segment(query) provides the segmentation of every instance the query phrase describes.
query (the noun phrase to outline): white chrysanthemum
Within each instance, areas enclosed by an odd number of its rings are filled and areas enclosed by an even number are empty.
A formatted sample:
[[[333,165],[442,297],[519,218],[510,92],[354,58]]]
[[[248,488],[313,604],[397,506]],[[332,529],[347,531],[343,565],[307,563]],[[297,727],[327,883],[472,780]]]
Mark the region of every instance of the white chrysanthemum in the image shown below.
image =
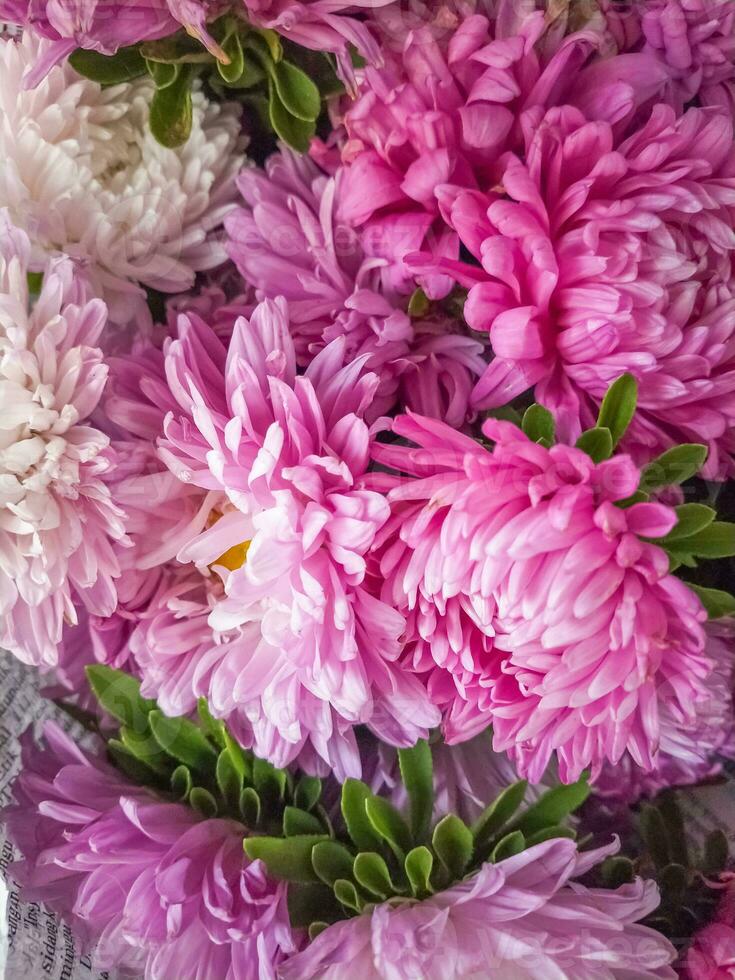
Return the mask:
[[[98,342],[106,321],[106,306],[98,299],[90,299],[88,285],[78,277],[72,261],[62,255],[47,259],[41,291],[35,303],[29,301],[27,274],[31,248],[27,235],[10,224],[6,212],[0,212],[0,645],[16,654],[21,660],[48,668],[56,666],[64,622],[76,623],[75,603],[82,603],[90,613],[108,617],[116,607],[115,579],[120,573],[113,542],[126,543],[121,512],[113,502],[105,480],[113,462],[107,437],[87,422],[99,401],[108,373]]]
[[[216,267],[227,257],[213,234],[235,198],[234,177],[242,165],[244,140],[240,132],[239,106],[210,103],[199,89],[194,91],[192,133],[186,144],[176,151],[158,145],[147,124],[153,85],[149,78],[106,88],[79,76],[69,65],[58,65],[36,89],[24,90],[21,80],[46,43],[27,35],[20,41],[0,40],[0,206],[8,209],[14,223],[28,232],[37,253],[59,251],[85,260],[96,292],[107,302],[112,320],[127,323],[141,306],[143,284],[169,293],[190,289],[196,272]]]

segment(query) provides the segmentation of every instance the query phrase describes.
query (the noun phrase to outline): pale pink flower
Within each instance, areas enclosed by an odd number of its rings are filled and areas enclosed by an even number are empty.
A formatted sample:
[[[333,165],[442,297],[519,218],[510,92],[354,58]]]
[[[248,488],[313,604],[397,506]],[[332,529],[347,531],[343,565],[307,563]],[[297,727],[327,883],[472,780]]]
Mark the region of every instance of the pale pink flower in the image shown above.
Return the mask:
[[[77,623],[77,603],[93,614],[110,615],[117,602],[115,581],[120,571],[113,545],[125,543],[122,511],[112,502],[108,482],[114,461],[107,436],[88,423],[105,385],[107,371],[98,342],[106,322],[107,310],[102,302],[91,297],[88,287],[68,258],[52,258],[45,264],[40,295],[32,301],[28,285],[30,244],[26,234],[10,225],[6,213],[0,213],[0,607],[2,618],[0,644],[24,661],[47,669],[57,666],[64,623]]]
[[[423,676],[433,700],[443,708],[445,737],[449,743],[462,742],[492,723],[495,751],[509,751],[522,774],[537,782],[556,755],[562,781],[576,780],[587,766],[595,777],[606,760],[615,764],[629,754],[638,766],[654,769],[662,737],[663,712],[685,724],[695,723],[697,702],[705,700],[712,664],[704,651],[703,610],[694,593],[670,573],[666,552],[641,538],[664,536],[677,520],[673,508],[645,502],[622,510],[614,504],[636,491],[641,473],[627,455],[595,464],[583,451],[560,444],[548,449],[529,440],[515,425],[488,419],[482,429],[495,443],[491,450],[433,420],[401,416],[392,429],[420,448],[375,444],[374,459],[415,478],[397,481],[389,496],[395,514],[380,539],[381,570],[386,580],[383,596],[409,617],[403,664]]]
[[[580,854],[574,841],[555,838],[495,864],[484,864],[478,873],[425,900],[370,906],[363,914],[327,927],[305,950],[287,959],[278,970],[279,980],[345,980],[353,976],[365,980],[461,980],[490,977],[505,980],[537,977],[567,980],[676,980],[671,964],[677,955],[672,945],[659,932],[637,923],[656,908],[660,899],[655,883],[639,880],[614,890],[588,888],[574,880],[616,849],[618,845]]]
[[[658,105],[643,126],[621,140],[618,127],[604,121],[592,122],[577,109],[566,107],[528,116],[525,156],[506,157],[499,187],[488,194],[445,187],[442,196],[445,215],[482,267],[418,260],[415,267],[451,269],[470,290],[464,315],[472,328],[488,332],[495,356],[472,396],[477,407],[500,406],[534,385],[537,400],[553,411],[561,437],[571,442],[594,421],[601,400],[611,382],[628,370],[639,382],[638,411],[623,445],[643,462],[676,442],[705,442],[711,451],[704,473],[718,477],[732,470],[735,415],[733,252],[735,248],[735,155],[732,118],[720,109],[692,109],[679,119],[668,106]]]
[[[427,415],[437,416],[460,428],[469,415],[469,397],[474,383],[485,367],[482,344],[460,333],[460,324],[442,313],[413,319],[407,314],[408,298],[381,286],[381,271],[386,261],[366,257],[359,234],[338,217],[346,173],[343,169],[330,179],[307,158],[303,158],[285,149],[267,160],[265,171],[251,167],[243,170],[237,182],[247,206],[230,213],[225,223],[230,239],[228,250],[247,283],[254,286],[260,299],[284,295],[289,303],[291,327],[300,364],[306,364],[333,339],[344,337],[348,361],[367,355],[367,368],[379,376],[380,386],[366,416],[371,420],[393,409],[396,402]]]

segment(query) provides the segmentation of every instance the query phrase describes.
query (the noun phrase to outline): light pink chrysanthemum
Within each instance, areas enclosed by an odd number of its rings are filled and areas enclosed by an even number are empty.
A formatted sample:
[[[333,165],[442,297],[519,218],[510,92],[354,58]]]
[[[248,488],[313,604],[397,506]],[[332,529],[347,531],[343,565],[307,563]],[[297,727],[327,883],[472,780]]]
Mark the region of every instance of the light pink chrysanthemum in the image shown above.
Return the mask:
[[[87,422],[101,395],[108,374],[98,342],[106,321],[105,304],[91,298],[86,283],[78,277],[72,262],[64,258],[51,259],[46,263],[40,295],[31,301],[28,284],[30,245],[27,235],[10,225],[6,214],[0,214],[0,612],[2,616],[0,644],[24,661],[47,669],[57,665],[63,624],[77,622],[76,602],[94,614],[109,615],[116,605],[115,580],[120,571],[112,544],[125,542],[121,510],[112,502],[107,482],[114,461],[107,437]]]
[[[186,806],[160,801],[127,781],[100,759],[83,751],[51,722],[45,727],[46,750],[37,749],[29,732],[22,743],[23,768],[13,787],[15,802],[1,814],[23,858],[11,867],[28,900],[44,902],[64,917],[87,943],[96,943],[96,965],[132,971],[146,980],[216,978],[223,980],[273,980],[278,961],[298,948],[287,918],[286,885],[269,880],[260,861],[249,862],[242,849],[246,827],[227,819],[203,819]]]
[[[382,260],[366,258],[358,234],[338,218],[345,171],[329,179],[309,160],[286,150],[269,158],[265,172],[251,167],[243,171],[237,181],[247,206],[229,215],[225,224],[231,240],[228,249],[247,283],[255,287],[261,298],[287,297],[299,363],[306,364],[333,339],[344,337],[349,361],[367,354],[367,368],[379,376],[380,386],[366,417],[373,419],[393,408],[397,400],[422,414],[441,417],[457,428],[465,423],[472,386],[485,367],[481,343],[457,333],[458,324],[445,316],[413,319],[406,312],[408,298],[380,287]]]
[[[696,704],[694,717],[684,717],[674,703],[663,704],[660,717],[661,731],[660,750],[655,768],[650,772],[643,771],[628,758],[615,765],[605,765],[595,785],[595,791],[607,798],[631,804],[643,796],[652,797],[667,787],[692,785],[722,773],[722,757],[735,758],[735,712],[733,706],[733,696],[735,688],[735,639],[731,623],[706,623],[706,653],[714,664],[714,669],[707,681],[707,697]]]
[[[456,980],[473,977],[491,977],[506,980],[535,977],[568,980],[674,980],[675,949],[660,933],[636,923],[656,908],[659,898],[655,883],[639,880],[614,891],[588,888],[573,880],[616,849],[617,845],[580,855],[573,841],[558,839],[536,845],[516,856],[482,867],[479,873],[421,902],[406,901],[398,905],[380,904],[358,916],[328,927],[302,952],[288,959],[279,969],[279,980],[338,980],[355,975],[362,980]]]
[[[666,552],[638,536],[659,537],[675,525],[675,511],[661,504],[641,503],[622,510],[614,504],[636,491],[641,474],[627,455],[596,464],[581,450],[558,444],[549,450],[531,441],[513,424],[488,419],[482,431],[496,443],[491,450],[437,422],[414,416],[397,418],[392,430],[420,447],[375,445],[374,458],[415,478],[398,482],[389,495],[395,513],[381,540],[381,570],[386,579],[384,598],[408,615],[408,640],[403,663],[424,676],[433,700],[443,708],[445,736],[450,743],[462,741],[492,723],[495,750],[511,752],[521,773],[537,781],[556,754],[562,781],[576,780],[587,766],[596,776],[605,760],[616,763],[628,753],[638,766],[654,768],[662,736],[661,713],[694,724],[697,702],[708,697],[706,682],[713,666],[704,652],[703,609],[694,594],[669,572]]]
[[[128,514],[134,546],[121,583],[121,614],[137,621],[128,642],[143,677],[143,690],[172,715],[190,711],[200,695],[260,754],[281,765],[299,756],[301,764],[324,771],[325,763],[342,775],[361,773],[353,726],[364,723],[392,744],[409,745],[439,721],[419,681],[396,668],[404,617],[371,594],[365,581],[366,555],[390,511],[382,494],[362,488],[372,439],[363,416],[377,385],[377,377],[364,373],[364,358],[343,367],[345,340],[333,341],[298,378],[284,301],[260,303],[249,321],[238,319],[228,347],[196,314],[179,318],[178,337],[167,342],[164,355],[151,353],[148,369],[135,360],[113,364],[113,387],[108,412],[115,423],[140,436],[140,470],[115,489]],[[167,410],[159,453],[168,470],[149,454],[151,435]]]
[[[507,156],[499,188],[488,195],[456,188],[443,191],[445,215],[482,267],[454,266],[458,278],[471,288],[464,312],[470,326],[489,333],[495,357],[473,393],[477,407],[498,407],[535,384],[536,398],[554,413],[561,436],[571,442],[595,419],[597,408],[611,382],[626,370],[639,380],[639,410],[623,445],[644,461],[676,442],[704,442],[711,450],[705,473],[718,476],[732,469],[735,416],[733,252],[735,248],[735,155],[732,118],[718,109],[692,109],[679,119],[669,107],[658,105],[643,126],[622,140],[609,122],[590,122],[579,110],[567,107],[528,117],[526,157]],[[416,266],[437,267],[432,258]]]

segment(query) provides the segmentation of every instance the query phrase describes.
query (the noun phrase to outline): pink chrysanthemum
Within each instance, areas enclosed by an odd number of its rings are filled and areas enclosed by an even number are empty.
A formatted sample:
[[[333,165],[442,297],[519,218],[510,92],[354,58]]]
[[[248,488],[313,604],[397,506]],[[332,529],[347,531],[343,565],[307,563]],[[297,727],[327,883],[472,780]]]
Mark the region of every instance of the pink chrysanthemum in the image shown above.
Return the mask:
[[[230,253],[247,283],[253,285],[261,298],[287,297],[299,363],[306,364],[334,338],[345,338],[348,361],[368,355],[367,367],[380,378],[378,392],[366,415],[370,420],[392,409],[397,401],[423,414],[440,417],[459,428],[468,416],[468,401],[475,380],[485,368],[480,342],[458,334],[458,324],[445,316],[413,319],[406,312],[409,298],[381,288],[380,276],[384,261],[366,258],[358,234],[338,218],[345,171],[329,179],[311,161],[286,150],[269,158],[265,172],[250,167],[241,173],[238,184],[247,206],[232,213],[226,220]]]
[[[178,337],[166,343],[165,355],[152,351],[146,368],[140,358],[114,363],[112,397],[107,407],[113,422],[140,437],[139,470],[118,485],[115,493],[127,511],[134,545],[122,578],[120,615],[136,620],[128,642],[143,677],[143,690],[171,714],[187,713],[200,695],[260,754],[282,765],[299,755],[301,764],[324,771],[325,763],[342,775],[360,775],[360,762],[352,728],[363,722],[392,744],[410,745],[439,720],[419,681],[396,668],[404,617],[372,595],[365,581],[366,555],[390,511],[382,494],[363,488],[372,437],[362,417],[377,387],[377,377],[364,373],[364,358],[343,367],[345,340],[331,342],[298,378],[284,301],[260,303],[250,320],[238,319],[228,346],[195,314],[179,318]],[[148,447],[166,411],[158,458]]]
[[[62,257],[47,261],[39,297],[30,300],[28,282],[30,244],[27,237],[0,214],[0,611],[3,619],[0,644],[25,662],[48,668],[58,665],[63,622],[76,623],[75,603],[98,615],[110,615],[116,604],[115,578],[120,574],[113,543],[125,544],[122,513],[112,502],[107,482],[114,461],[107,437],[87,422],[101,396],[108,372],[97,344],[106,321],[105,304],[90,297],[86,283],[77,276],[73,263]]]
[[[714,664],[714,669],[707,681],[707,698],[697,703],[694,717],[682,715],[674,703],[663,704],[660,717],[661,733],[660,749],[655,768],[649,772],[642,770],[628,758],[615,765],[605,765],[595,786],[595,791],[609,799],[631,804],[643,796],[652,797],[667,787],[692,785],[722,773],[722,757],[735,758],[735,714],[733,703],[735,684],[735,639],[731,623],[706,623],[706,653]]]
[[[127,782],[104,762],[79,748],[51,722],[45,727],[46,750],[38,750],[27,732],[22,744],[23,768],[13,787],[15,802],[1,813],[23,858],[11,868],[27,899],[46,903],[65,918],[89,944],[96,943],[96,965],[133,971],[148,980],[215,978],[223,980],[273,980],[278,962],[297,948],[288,920],[285,885],[268,879],[261,861],[249,862],[243,851],[244,826],[226,819],[204,820],[186,806],[161,801]]]
[[[456,188],[443,191],[445,215],[482,267],[453,266],[459,279],[471,288],[464,312],[470,326],[489,333],[495,357],[473,395],[477,407],[498,407],[535,384],[536,398],[554,413],[562,437],[572,442],[596,417],[597,407],[611,382],[626,370],[639,379],[639,410],[623,445],[644,461],[675,442],[704,442],[710,446],[707,475],[722,475],[733,467],[735,410],[733,251],[735,247],[735,155],[732,118],[718,109],[692,109],[679,119],[669,107],[658,105],[642,127],[621,140],[614,124],[590,121],[577,109],[566,107],[528,116],[526,156],[505,158],[500,187],[488,195]],[[437,267],[431,258],[417,266]]]
[[[417,443],[419,448],[381,445],[374,448],[374,458],[415,478],[398,482],[390,494],[395,516],[381,536],[381,569],[386,579],[384,599],[407,613],[409,626],[403,664],[424,676],[433,699],[443,708],[445,736],[450,743],[462,741],[492,723],[496,751],[510,751],[522,773],[537,782],[555,753],[563,781],[576,780],[587,766],[596,776],[605,760],[616,763],[628,753],[639,767],[654,768],[662,736],[661,714],[694,724],[697,702],[708,697],[706,682],[713,666],[704,652],[703,609],[694,594],[669,572],[666,552],[640,538],[664,536],[677,520],[672,508],[643,502],[622,510],[614,504],[636,491],[641,474],[630,458],[622,455],[595,465],[583,451],[558,444],[549,450],[531,441],[513,424],[488,419],[482,431],[496,443],[491,450],[437,422],[415,416],[396,419],[393,432]]]
[[[358,916],[328,927],[302,952],[288,959],[279,969],[279,980],[338,980],[355,975],[362,980],[411,980],[458,980],[471,977],[523,978],[529,977],[583,980],[674,980],[676,975],[671,966],[676,954],[670,943],[658,932],[636,923],[656,908],[659,899],[655,883],[639,880],[614,891],[588,888],[573,880],[614,850],[618,845],[579,855],[573,841],[558,839],[536,845],[516,856],[482,867],[479,873],[422,902],[408,901],[397,905],[381,904]]]
[[[722,922],[713,922],[698,932],[686,953],[680,974],[681,980],[731,980],[735,973],[735,926]]]
[[[564,101],[588,105],[591,114],[614,114],[617,120],[634,112],[639,104],[653,96],[668,76],[653,56],[637,53],[591,63],[602,38],[598,31],[582,31],[561,39],[542,12],[514,2],[503,2],[494,22],[479,14],[462,18],[456,30],[438,31],[435,25],[409,32],[402,51],[382,69],[369,68],[363,71],[359,96],[344,115],[348,140],[342,152],[348,166],[340,202],[340,215],[361,228],[367,254],[386,260],[382,280],[396,290],[413,291],[416,275],[404,257],[418,249],[430,252],[436,260],[458,258],[456,230],[442,220],[438,191],[445,182],[466,188],[491,187],[498,183],[502,155],[521,146],[524,112]],[[418,281],[430,297],[441,297],[452,287],[438,261],[419,270]]]

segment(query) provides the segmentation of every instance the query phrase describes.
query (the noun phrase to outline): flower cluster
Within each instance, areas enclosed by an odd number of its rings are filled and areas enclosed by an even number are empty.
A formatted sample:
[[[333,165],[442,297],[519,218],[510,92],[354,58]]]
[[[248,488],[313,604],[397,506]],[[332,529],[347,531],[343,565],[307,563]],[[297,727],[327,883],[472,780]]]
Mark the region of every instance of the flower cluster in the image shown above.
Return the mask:
[[[97,963],[151,979],[284,980],[293,977],[531,977],[601,980],[723,975],[732,960],[729,848],[716,833],[699,857],[674,791],[728,780],[735,751],[735,597],[727,590],[735,548],[731,480],[735,475],[735,6],[732,0],[441,0],[0,0],[0,105],[0,647],[42,675],[46,693],[105,742],[87,753],[53,726],[40,750],[29,733],[6,822],[22,857],[14,872],[31,900],[47,901],[96,951]],[[614,811],[623,849],[606,833]]]

